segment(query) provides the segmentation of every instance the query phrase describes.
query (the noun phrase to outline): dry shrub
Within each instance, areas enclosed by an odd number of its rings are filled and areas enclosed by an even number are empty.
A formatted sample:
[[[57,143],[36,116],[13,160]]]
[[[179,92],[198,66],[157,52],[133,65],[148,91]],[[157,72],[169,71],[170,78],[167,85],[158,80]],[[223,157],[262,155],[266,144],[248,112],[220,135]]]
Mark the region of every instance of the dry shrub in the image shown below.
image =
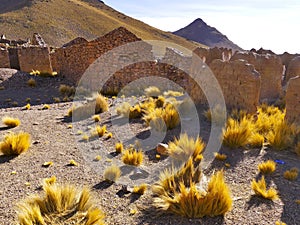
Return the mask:
[[[21,123],[19,119],[18,118],[14,118],[6,116],[2,118],[2,121],[5,126],[6,124],[6,126],[11,128],[19,126]]]
[[[204,143],[200,137],[198,137],[195,139],[191,137],[190,136],[189,138],[187,134],[181,134],[178,140],[176,137],[175,140],[171,142],[168,143],[168,147],[167,152],[168,150],[168,155],[173,159],[177,161],[186,162],[190,156],[192,156],[194,160],[197,156],[201,155],[205,147]]]
[[[146,87],[145,92],[144,90],[146,96],[151,97],[156,97],[162,94],[161,93],[161,92],[159,88],[154,86],[151,86],[147,88]]]
[[[72,86],[70,86],[62,84],[61,86],[60,84],[59,91],[61,94],[61,95],[69,97],[74,96],[75,94],[76,89]]]
[[[102,126],[102,127],[98,125],[91,131],[91,138],[101,137],[105,136],[104,135],[107,131],[106,125]]]
[[[114,165],[111,166],[105,169],[103,176],[104,176],[105,180],[111,182],[115,182],[119,179],[121,175],[121,171],[119,167]]]
[[[93,115],[92,118],[95,122],[99,122],[101,120],[100,115]]]
[[[31,78],[27,81],[27,85],[31,87],[35,87],[36,85],[36,80],[32,78]]]
[[[276,164],[273,160],[269,160],[267,161],[266,161],[262,163],[259,164],[258,167],[259,172],[265,174],[270,174],[274,172],[275,172],[276,168]]]
[[[118,115],[120,115],[124,117],[132,119],[141,118],[142,116],[142,110],[139,104],[132,106],[127,102],[123,102],[121,106],[117,107],[116,111]]]
[[[132,193],[136,194],[143,195],[147,189],[147,184],[142,184],[139,186],[134,186],[134,187],[132,191]]]
[[[122,143],[116,143],[115,146],[116,151],[118,154],[122,153],[122,152],[124,148]]]
[[[140,166],[142,164],[144,157],[144,155],[142,151],[141,150],[137,150],[132,147],[129,147],[129,148],[124,151],[123,150],[122,160],[124,164],[136,166]]]
[[[22,153],[27,151],[30,146],[31,142],[31,139],[30,134],[20,131],[22,132],[16,133],[18,134],[13,133],[9,133],[5,136],[3,141],[1,142],[0,143],[0,151],[5,155],[18,155]]]
[[[161,196],[155,199],[156,206],[160,208],[185,217],[192,218],[200,218],[206,216],[216,216],[223,215],[231,209],[232,205],[232,200],[229,189],[224,180],[223,172],[219,171],[211,177],[208,187],[206,191],[197,189],[195,182],[194,184],[192,181],[188,187],[182,182],[179,183],[179,190],[176,190],[173,195],[167,195]]]
[[[291,169],[284,172],[284,178],[288,180],[293,181],[297,179],[299,172],[298,168],[295,168],[295,167]]]
[[[109,107],[108,103],[106,99],[103,95],[99,94],[96,95],[95,104],[96,104],[95,109],[95,113],[97,114],[108,111]]]
[[[50,105],[46,104],[44,104],[42,108],[42,110],[46,110],[50,109]]]
[[[94,206],[91,193],[87,188],[79,189],[71,185],[48,184],[44,183],[43,187],[44,193],[43,195],[32,195],[17,204],[17,217],[20,225],[38,224],[43,225],[45,224],[50,225],[58,225],[56,224],[65,225],[73,224],[82,225],[99,225],[104,224],[104,214],[100,209]]]
[[[253,180],[251,184],[251,186],[256,195],[261,197],[266,198],[264,199],[274,200],[278,199],[278,195],[276,190],[273,188],[271,188],[267,189],[265,179],[263,175],[262,177],[259,181]]]
[[[215,153],[215,157],[217,160],[224,161],[227,159],[227,155],[225,154]]]
[[[240,122],[231,118],[228,119],[228,120],[226,129],[223,129],[223,144],[231,148],[236,148],[245,146],[248,142],[248,141],[252,134],[253,126],[250,121],[245,118],[242,118]]]

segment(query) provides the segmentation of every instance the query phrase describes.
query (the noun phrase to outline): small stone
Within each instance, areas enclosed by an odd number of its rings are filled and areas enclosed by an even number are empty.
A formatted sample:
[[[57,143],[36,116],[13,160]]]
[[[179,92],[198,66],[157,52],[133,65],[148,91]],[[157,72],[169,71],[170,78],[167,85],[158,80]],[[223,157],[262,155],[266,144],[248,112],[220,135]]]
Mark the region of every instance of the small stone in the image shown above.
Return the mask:
[[[161,155],[168,155],[168,151],[167,148],[168,150],[168,145],[163,143],[159,143],[156,149],[157,153],[159,153]]]

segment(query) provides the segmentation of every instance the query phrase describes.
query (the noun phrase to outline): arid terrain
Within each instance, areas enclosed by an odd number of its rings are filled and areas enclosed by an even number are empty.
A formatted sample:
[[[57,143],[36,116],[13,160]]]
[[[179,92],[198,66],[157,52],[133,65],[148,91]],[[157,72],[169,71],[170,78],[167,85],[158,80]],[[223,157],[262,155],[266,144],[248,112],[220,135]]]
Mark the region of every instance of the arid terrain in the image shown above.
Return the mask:
[[[120,140],[115,136],[109,139],[102,138],[84,143],[78,133],[78,122],[72,123],[71,119],[66,117],[68,109],[72,106],[72,102],[66,102],[54,103],[53,97],[62,97],[57,88],[66,82],[58,76],[53,78],[36,77],[36,87],[28,87],[27,82],[30,75],[11,70],[1,70],[1,86],[5,87],[0,92],[0,117],[9,116],[21,119],[21,125],[15,128],[9,129],[5,125],[0,126],[0,138],[10,131],[16,132],[22,130],[31,134],[32,144],[28,151],[16,157],[11,157],[0,155],[1,186],[0,191],[1,198],[0,205],[0,225],[16,224],[15,204],[30,194],[35,193],[41,193],[41,183],[42,179],[56,175],[58,183],[70,183],[79,186],[87,186],[92,190],[96,204],[105,212],[105,224],[224,224],[273,224],[277,221],[282,221],[290,225],[300,224],[300,205],[294,201],[300,198],[300,179],[289,181],[283,178],[283,173],[288,169],[299,166],[299,158],[292,150],[276,151],[266,146],[262,149],[229,149],[223,146],[219,151],[228,155],[226,162],[214,160],[208,168],[204,168],[204,174],[209,177],[215,170],[224,169],[226,182],[229,186],[233,200],[233,208],[223,217],[219,216],[212,218],[206,217],[202,219],[187,219],[155,209],[150,186],[144,195],[140,196],[124,191],[122,184],[116,184],[108,185],[100,172],[93,169],[111,163],[111,160],[118,160],[120,156],[114,155],[114,144]],[[258,176],[257,165],[267,159],[280,160],[285,164],[278,164],[275,174],[266,176],[267,183],[278,190],[280,199],[273,201],[267,200],[255,196],[251,188],[251,181]],[[101,119],[98,124],[107,125],[107,130],[114,133],[112,126],[114,106],[122,102],[122,98],[109,98],[110,111],[100,114]],[[140,138],[146,138],[148,130],[140,120],[132,120],[129,128]],[[201,124],[201,134],[205,142],[210,129],[210,123],[206,121],[202,114],[205,109],[199,108],[199,112]],[[85,159],[85,152],[93,150],[109,156],[107,159],[103,158],[99,161]],[[146,153],[145,166],[154,166],[160,160],[153,160],[154,149]],[[31,110],[23,110],[26,103],[26,98],[31,98]],[[93,127],[96,123],[90,118],[80,122]],[[48,161],[52,161],[53,165],[47,168],[41,166]],[[67,166],[72,159],[77,162],[79,166]],[[50,109],[41,110],[45,103],[50,104]],[[88,132],[89,127],[83,127],[82,132]],[[179,133],[176,129],[171,131],[171,135]],[[225,163],[231,164],[226,168]],[[68,127],[73,123],[73,128]]]

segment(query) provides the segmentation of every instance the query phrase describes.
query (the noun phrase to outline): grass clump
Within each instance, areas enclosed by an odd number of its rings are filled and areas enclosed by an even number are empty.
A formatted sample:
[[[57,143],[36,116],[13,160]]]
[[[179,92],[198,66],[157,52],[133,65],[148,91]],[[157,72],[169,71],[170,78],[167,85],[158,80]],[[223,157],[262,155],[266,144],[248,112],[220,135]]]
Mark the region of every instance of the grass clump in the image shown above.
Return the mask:
[[[143,114],[142,109],[139,104],[132,106],[127,102],[123,102],[121,106],[116,109],[117,114],[127,118],[132,119],[141,118]]]
[[[91,132],[91,138],[101,137],[105,136],[104,135],[107,131],[106,125],[105,125],[101,127],[100,125],[97,125]]]
[[[62,93],[60,94],[66,97],[70,97],[75,95],[75,91],[76,91],[74,87],[72,86],[61,84],[59,88],[59,92]]]
[[[168,155],[173,159],[177,161],[186,162],[191,155],[194,159],[201,155],[204,149],[205,145],[201,138],[199,136],[195,139],[191,137],[190,136],[189,138],[187,134],[181,134],[178,140],[176,137],[174,141],[168,143],[168,147],[167,152],[168,150]]]
[[[250,121],[245,118],[242,118],[240,122],[231,118],[228,119],[228,120],[226,129],[223,129],[223,144],[228,147],[233,148],[243,147],[248,143],[248,139],[251,137],[252,133],[253,127]]]
[[[295,153],[299,156],[300,156],[300,140],[296,145],[294,151],[295,149]]]
[[[114,165],[111,166],[105,169],[103,176],[104,176],[105,180],[111,182],[115,182],[119,179],[121,175],[121,171],[119,167]]]
[[[216,216],[223,215],[231,209],[232,205],[232,200],[229,189],[224,180],[223,172],[219,171],[211,177],[208,187],[206,191],[197,189],[195,182],[194,184],[192,181],[188,187],[182,182],[179,183],[179,190],[177,190],[171,195],[166,195],[162,197],[154,199],[156,206],[160,208],[185,217],[192,218],[201,218],[205,216],[209,216],[213,217]]]
[[[157,97],[162,94],[161,93],[161,92],[159,88],[155,86],[151,86],[147,88],[144,90],[145,95],[148,97]]]
[[[0,152],[1,152],[5,155],[18,155],[27,151],[30,146],[31,142],[31,139],[30,134],[20,131],[22,132],[16,133],[18,134],[13,133],[9,133],[5,136],[3,141],[1,142],[0,143]]]
[[[129,148],[124,151],[123,150],[122,160],[124,164],[136,166],[140,166],[142,164],[144,157],[144,155],[142,151],[141,150],[137,150],[132,147],[129,147]]]
[[[227,155],[225,154],[216,153],[214,154],[216,159],[220,161],[225,161],[227,159]]]
[[[293,168],[284,172],[284,178],[288,180],[293,181],[297,179],[299,172],[298,168]]]
[[[36,87],[36,80],[32,78],[31,78],[27,81],[27,85],[31,87]]]
[[[86,188],[80,189],[72,185],[60,185],[55,183],[51,184],[44,184],[43,187],[44,194],[40,196],[36,195],[32,195],[17,204],[17,217],[20,225],[39,224],[55,225],[59,224],[64,225],[70,224],[85,225],[103,225],[104,214],[99,208],[95,207],[90,190]]]
[[[262,177],[259,181],[253,180],[251,184],[252,189],[258,197],[259,196],[265,198],[265,199],[274,200],[278,199],[278,195],[277,191],[273,188],[271,188],[267,189],[265,179],[263,175]]]
[[[42,110],[47,110],[51,108],[50,105],[46,104],[44,104],[42,108]]]
[[[122,143],[116,143],[115,146],[116,153],[120,154],[120,152],[121,154],[124,148]]]
[[[92,118],[95,122],[99,122],[101,120],[100,115],[93,115]]]
[[[216,106],[212,108],[205,111],[204,114],[204,115],[208,121],[213,123],[222,125],[222,123],[224,124],[226,118],[226,114],[224,109],[223,109],[218,105],[216,105]]]
[[[24,109],[26,110],[30,110],[31,106],[29,102],[28,104],[25,105]]]
[[[108,111],[109,107],[108,103],[106,99],[103,95],[99,94],[97,94],[95,100],[95,105],[96,103],[95,109],[95,113],[97,114]]]
[[[21,123],[19,119],[18,118],[14,118],[6,116],[2,118],[2,120],[3,124],[10,128],[16,127],[20,125]]]
[[[142,184],[139,186],[134,186],[134,189],[133,187],[132,193],[142,195],[146,192],[147,188],[147,184]]]
[[[265,174],[269,174],[273,173],[276,169],[276,164],[273,160],[270,160],[266,161],[262,163],[259,164],[258,167],[259,172]]]

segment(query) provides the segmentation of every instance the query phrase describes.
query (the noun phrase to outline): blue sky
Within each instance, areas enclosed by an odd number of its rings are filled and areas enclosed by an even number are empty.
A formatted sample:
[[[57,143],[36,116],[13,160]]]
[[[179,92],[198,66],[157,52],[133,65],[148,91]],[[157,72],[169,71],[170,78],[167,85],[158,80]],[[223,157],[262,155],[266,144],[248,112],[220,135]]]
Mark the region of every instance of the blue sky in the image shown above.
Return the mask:
[[[104,2],[115,9],[135,18],[143,21],[153,26],[166,31],[175,31],[187,25],[197,18],[203,19],[207,24],[216,28],[234,42],[244,49],[259,48],[261,47],[272,50],[277,53],[282,53],[285,51],[292,53],[300,53],[300,0],[246,0],[242,1],[234,0],[200,0],[196,1],[188,0],[175,0],[171,1],[147,0],[142,1],[134,0],[128,0],[124,1],[116,0],[106,0]]]

